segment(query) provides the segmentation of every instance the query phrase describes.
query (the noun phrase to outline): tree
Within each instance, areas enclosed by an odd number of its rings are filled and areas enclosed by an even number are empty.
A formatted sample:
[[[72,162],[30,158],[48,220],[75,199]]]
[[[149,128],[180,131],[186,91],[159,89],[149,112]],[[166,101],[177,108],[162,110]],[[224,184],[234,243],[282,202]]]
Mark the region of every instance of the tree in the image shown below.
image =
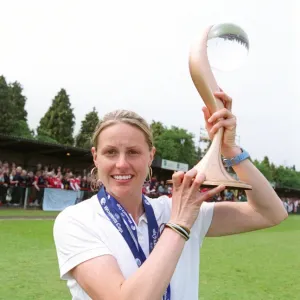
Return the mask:
[[[4,76],[0,76],[0,133],[5,134],[11,134],[14,128],[13,108],[13,104],[9,101],[9,89],[6,80]]]
[[[14,107],[14,119],[19,121],[23,121],[27,122],[27,112],[25,109],[26,100],[27,100],[25,96],[22,94],[23,90],[22,86],[17,82],[13,82],[15,83],[9,84],[9,99]]]
[[[271,168],[270,167],[269,160],[266,160],[266,156],[265,159],[261,162],[257,161],[259,160],[254,160],[253,163],[262,174],[263,174],[271,183],[274,179]]]
[[[201,147],[196,147],[196,154],[197,160],[201,160],[204,155],[203,154],[203,150],[202,152]]]
[[[175,161],[189,164],[189,166],[195,165],[198,161],[197,151],[195,147],[194,140],[194,136],[190,133],[189,133],[184,129],[173,126],[170,128],[165,128],[160,135],[156,136],[155,146],[157,150],[157,154],[163,158],[166,159]]]
[[[23,94],[23,89],[19,82],[14,82],[14,83],[8,85],[9,91],[9,100],[12,105],[12,109],[13,109],[12,113],[15,126],[14,127],[11,133],[12,135],[24,137],[29,138],[33,138],[33,132],[29,127],[27,121],[27,112],[25,108],[26,100],[27,100],[25,96]]]
[[[297,188],[299,189],[300,187],[300,172],[294,171],[293,169],[283,166],[279,166],[277,169],[276,176],[275,180],[278,186],[284,187]]]
[[[76,146],[79,147],[85,148],[87,149],[91,147],[91,139],[94,131],[98,123],[99,123],[99,119],[97,111],[96,112],[95,106],[92,111],[87,114],[86,114],[85,118],[82,122],[80,131],[76,138]]]
[[[154,143],[155,145],[155,143],[159,137],[159,136],[163,134],[163,133],[166,129],[161,122],[157,122],[153,120],[152,121],[150,125],[153,136]]]
[[[297,172],[294,167],[288,167],[282,166],[276,167],[272,162],[271,164],[267,156],[265,156],[263,160],[261,162],[257,160],[254,160],[253,163],[270,182],[275,182],[277,187],[296,188],[300,189],[300,172]]]
[[[266,168],[268,168],[269,170],[270,166],[270,162],[268,156],[265,156],[262,162],[262,164],[264,164]]]
[[[26,121],[24,120],[20,120],[16,122],[14,128],[12,132],[12,136],[13,135],[26,138],[32,139],[34,135],[34,132],[31,130],[30,129]]]
[[[0,132],[6,134],[24,137],[29,138],[33,138],[33,132],[29,128],[27,121],[27,113],[25,109],[26,97],[22,93],[23,90],[21,86],[17,81],[11,84],[7,84],[4,76],[0,76]]]
[[[75,116],[74,116],[70,101],[65,89],[61,89],[55,97],[52,102],[52,104],[48,110],[42,118],[41,118],[39,127],[37,128],[38,140],[51,138],[51,140],[56,141],[61,144],[72,145],[74,144],[74,140],[73,135],[75,120]]]
[[[54,139],[46,135],[39,134],[41,135],[37,135],[36,138],[38,141],[50,143],[54,144],[58,144],[58,142]]]

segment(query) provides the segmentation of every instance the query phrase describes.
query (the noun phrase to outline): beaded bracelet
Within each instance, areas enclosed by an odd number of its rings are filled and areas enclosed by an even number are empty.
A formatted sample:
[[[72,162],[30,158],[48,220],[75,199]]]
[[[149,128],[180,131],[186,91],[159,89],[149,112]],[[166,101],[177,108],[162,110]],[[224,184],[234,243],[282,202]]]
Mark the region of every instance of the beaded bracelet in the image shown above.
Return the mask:
[[[190,233],[190,231],[186,228],[181,225],[169,222],[168,223],[168,224],[174,227],[180,231],[185,235],[188,237],[189,237]]]
[[[187,231],[179,225],[171,223],[167,223],[165,226],[173,230],[179,234],[187,241],[189,239],[189,235]]]

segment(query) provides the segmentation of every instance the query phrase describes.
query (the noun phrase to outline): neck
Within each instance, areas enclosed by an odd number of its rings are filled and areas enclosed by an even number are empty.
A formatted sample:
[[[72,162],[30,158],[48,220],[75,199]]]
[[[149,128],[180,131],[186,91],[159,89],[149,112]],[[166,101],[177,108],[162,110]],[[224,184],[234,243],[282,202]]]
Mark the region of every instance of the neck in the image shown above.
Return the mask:
[[[131,215],[136,224],[138,224],[139,219],[144,212],[144,209],[142,201],[142,196],[141,192],[139,195],[130,195],[127,197],[126,198],[122,197],[123,198],[118,197],[112,193],[108,192],[123,206],[127,213]]]

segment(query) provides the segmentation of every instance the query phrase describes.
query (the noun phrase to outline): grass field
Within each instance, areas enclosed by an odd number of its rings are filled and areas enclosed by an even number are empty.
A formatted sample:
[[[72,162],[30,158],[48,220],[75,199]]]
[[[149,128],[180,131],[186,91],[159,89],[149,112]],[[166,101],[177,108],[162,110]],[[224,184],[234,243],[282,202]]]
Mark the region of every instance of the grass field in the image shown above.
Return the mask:
[[[292,216],[279,226],[266,230],[228,237],[206,239],[202,248],[201,261],[200,300],[281,300],[300,299],[299,271],[300,263],[300,216]],[[58,300],[71,299],[65,283],[59,280],[57,261],[52,236],[53,220],[0,220],[0,243],[1,247],[0,264],[0,300]]]
[[[25,209],[1,209],[0,212],[0,218],[3,217],[9,217],[7,216],[14,217],[55,217],[57,216],[59,212],[47,211],[43,211],[39,209],[23,210]]]

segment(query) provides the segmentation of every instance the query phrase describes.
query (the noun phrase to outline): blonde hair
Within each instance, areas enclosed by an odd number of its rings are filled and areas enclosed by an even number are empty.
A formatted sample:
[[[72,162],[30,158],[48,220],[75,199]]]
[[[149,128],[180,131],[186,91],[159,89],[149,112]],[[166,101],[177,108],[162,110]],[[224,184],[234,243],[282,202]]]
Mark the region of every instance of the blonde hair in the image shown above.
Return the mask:
[[[120,123],[125,123],[135,127],[142,131],[145,137],[150,151],[153,147],[153,137],[151,129],[147,122],[140,116],[136,113],[132,111],[124,110],[116,110],[106,114],[103,118],[98,124],[96,128],[92,137],[92,144],[97,150],[98,138],[101,132],[106,128],[115,124]]]

